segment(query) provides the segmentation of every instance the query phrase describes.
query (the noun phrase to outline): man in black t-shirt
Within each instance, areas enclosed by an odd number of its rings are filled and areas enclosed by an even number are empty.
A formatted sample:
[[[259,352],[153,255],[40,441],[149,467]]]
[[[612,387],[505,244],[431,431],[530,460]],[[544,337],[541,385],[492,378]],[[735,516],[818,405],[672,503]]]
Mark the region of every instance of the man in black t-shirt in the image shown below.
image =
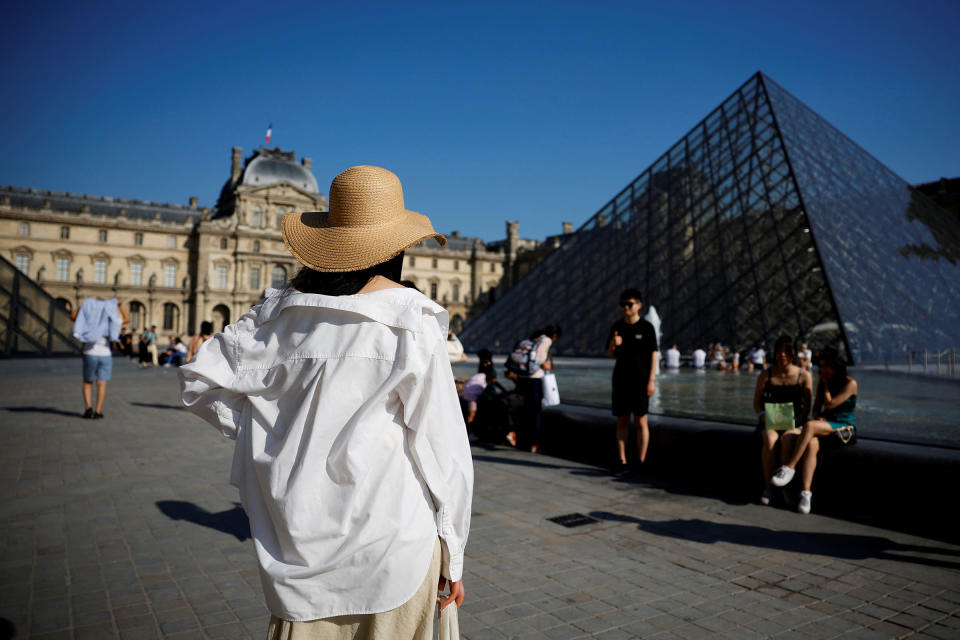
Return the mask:
[[[620,296],[620,307],[624,317],[611,326],[608,338],[608,354],[616,359],[613,375],[612,392],[612,410],[617,419],[617,440],[619,460],[615,473],[620,477],[628,474],[626,447],[630,417],[633,413],[637,431],[638,465],[644,465],[649,441],[649,431],[647,415],[649,399],[655,392],[655,379],[657,371],[658,345],[654,327],[639,316],[643,298],[637,289],[627,289]]]

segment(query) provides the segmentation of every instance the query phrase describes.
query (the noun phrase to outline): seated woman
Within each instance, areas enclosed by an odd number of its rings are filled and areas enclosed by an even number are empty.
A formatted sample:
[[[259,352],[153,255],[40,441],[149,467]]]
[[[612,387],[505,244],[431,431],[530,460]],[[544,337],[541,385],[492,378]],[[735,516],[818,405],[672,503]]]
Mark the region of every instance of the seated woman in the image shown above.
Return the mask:
[[[165,352],[166,359],[164,366],[167,367],[174,366],[178,367],[183,365],[186,362],[185,358],[188,350],[186,344],[185,346],[179,336],[175,336],[172,340],[170,345]]]
[[[804,424],[810,408],[812,392],[812,376],[794,364],[796,353],[793,340],[788,336],[782,336],[775,342],[774,366],[762,371],[757,380],[754,398],[754,409],[759,415],[760,423],[758,427],[762,442],[761,449],[761,459],[765,488],[760,499],[763,505],[769,504],[772,496],[771,477],[773,470],[776,446],[783,433]]]
[[[478,372],[469,378],[464,385],[462,396],[467,403],[467,414],[465,422],[469,430],[476,417],[478,399],[488,385],[493,384],[503,391],[497,380],[491,352],[487,349],[480,349],[478,353],[479,362]]]
[[[787,462],[776,471],[771,482],[776,486],[785,486],[793,479],[797,464],[803,461],[801,478],[803,484],[797,511],[805,514],[810,512],[812,497],[811,487],[820,447],[820,438],[836,436],[827,442],[842,445],[853,442],[855,435],[855,410],[858,387],[857,382],[847,374],[846,362],[835,349],[827,349],[819,354],[819,377],[814,408],[815,419],[806,422],[802,430],[791,430],[784,434],[785,443],[783,459]]]

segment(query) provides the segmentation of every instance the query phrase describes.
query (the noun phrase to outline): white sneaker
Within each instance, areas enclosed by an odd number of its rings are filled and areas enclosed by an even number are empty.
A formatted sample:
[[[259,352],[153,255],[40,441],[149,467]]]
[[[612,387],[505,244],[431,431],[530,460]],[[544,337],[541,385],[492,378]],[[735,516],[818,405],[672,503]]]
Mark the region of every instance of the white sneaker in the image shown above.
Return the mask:
[[[769,505],[771,501],[772,497],[772,487],[766,487],[762,493],[760,499],[760,503],[763,505]]]
[[[811,509],[812,491],[801,491],[800,496],[799,502],[797,508],[798,512],[804,514],[809,514]]]
[[[780,466],[774,474],[771,480],[772,484],[778,487],[782,487],[788,485],[793,478],[795,473],[795,470],[787,466]]]

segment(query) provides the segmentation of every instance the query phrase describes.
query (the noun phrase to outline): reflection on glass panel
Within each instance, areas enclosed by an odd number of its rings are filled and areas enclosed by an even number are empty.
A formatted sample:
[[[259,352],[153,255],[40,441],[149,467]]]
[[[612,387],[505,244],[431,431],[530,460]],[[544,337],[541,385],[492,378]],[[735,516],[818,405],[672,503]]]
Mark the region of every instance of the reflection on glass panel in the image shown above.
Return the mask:
[[[766,77],[758,73],[582,225],[579,231],[466,329],[461,338],[470,349],[485,347],[505,351],[535,326],[557,321],[566,329],[557,349],[561,354],[601,355],[608,325],[617,318],[616,297],[621,287],[638,286],[661,314],[665,341],[678,342],[684,351],[717,337],[729,344],[769,343],[781,333],[802,335],[814,350],[829,344],[847,347],[857,362],[893,357],[910,346],[927,349],[960,345],[960,272],[960,230],[926,199]]]
[[[936,206],[913,190],[899,177],[767,77],[764,83],[778,117],[815,239],[831,281],[838,312],[851,332],[847,337],[856,362],[901,359],[909,348],[946,349],[960,344],[960,291],[955,283],[960,282],[960,273],[956,261],[948,258],[960,232]],[[917,215],[917,211],[931,212],[925,223]]]

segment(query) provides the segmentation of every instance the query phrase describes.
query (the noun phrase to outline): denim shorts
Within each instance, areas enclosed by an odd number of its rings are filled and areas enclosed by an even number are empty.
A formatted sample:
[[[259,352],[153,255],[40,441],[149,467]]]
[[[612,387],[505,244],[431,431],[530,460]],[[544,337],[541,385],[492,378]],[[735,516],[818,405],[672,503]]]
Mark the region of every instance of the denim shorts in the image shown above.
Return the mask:
[[[112,356],[98,356],[83,354],[83,381],[90,382],[97,380],[107,381],[111,379],[112,366]]]

